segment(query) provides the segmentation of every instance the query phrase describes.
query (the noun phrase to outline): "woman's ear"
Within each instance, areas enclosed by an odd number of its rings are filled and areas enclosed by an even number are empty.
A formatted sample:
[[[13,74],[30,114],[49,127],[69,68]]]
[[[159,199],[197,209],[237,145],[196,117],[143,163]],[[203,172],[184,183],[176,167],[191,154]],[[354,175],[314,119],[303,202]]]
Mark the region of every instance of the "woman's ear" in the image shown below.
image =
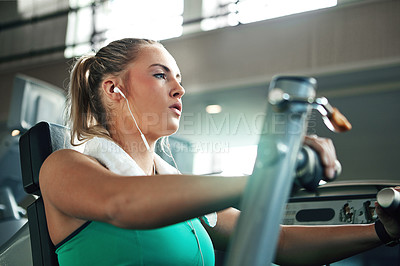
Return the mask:
[[[122,95],[120,93],[114,92],[114,88],[116,88],[116,82],[113,80],[104,80],[102,83],[102,88],[105,95],[109,99],[118,101],[122,99]]]

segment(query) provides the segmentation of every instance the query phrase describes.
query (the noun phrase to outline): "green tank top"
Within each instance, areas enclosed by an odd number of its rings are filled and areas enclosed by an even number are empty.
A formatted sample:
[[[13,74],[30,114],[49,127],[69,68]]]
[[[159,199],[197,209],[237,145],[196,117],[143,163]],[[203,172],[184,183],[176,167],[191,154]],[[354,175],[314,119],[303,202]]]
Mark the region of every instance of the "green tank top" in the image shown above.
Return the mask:
[[[56,251],[60,266],[83,266],[94,265],[99,266],[104,265],[108,266],[125,265],[202,265],[202,255],[204,260],[204,265],[214,265],[215,258],[213,246],[208,234],[198,219],[191,220],[199,241],[201,252],[194,233],[188,223],[184,222],[156,229],[148,230],[136,230],[124,229],[105,223],[93,221],[86,223],[78,229],[63,241],[56,246]]]

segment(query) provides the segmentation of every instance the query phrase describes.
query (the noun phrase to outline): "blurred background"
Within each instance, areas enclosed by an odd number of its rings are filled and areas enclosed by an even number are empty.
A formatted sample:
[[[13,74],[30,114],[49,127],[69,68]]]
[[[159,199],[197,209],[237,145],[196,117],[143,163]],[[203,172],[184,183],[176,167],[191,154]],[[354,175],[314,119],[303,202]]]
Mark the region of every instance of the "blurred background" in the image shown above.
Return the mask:
[[[200,174],[224,171],[228,174],[251,174],[256,152],[256,147],[264,116],[268,83],[275,74],[288,74],[312,76],[318,80],[318,94],[326,97],[353,123],[353,131],[339,135],[329,132],[323,125],[318,114],[310,118],[310,133],[332,138],[336,145],[338,155],[343,165],[343,175],[338,179],[398,179],[397,168],[400,141],[397,137],[400,107],[397,102],[400,97],[400,1],[344,0],[340,1],[324,0],[315,1],[231,0],[162,0],[136,1],[114,0],[95,1],[91,0],[16,0],[0,2],[0,82],[1,86],[0,121],[3,130],[11,134],[17,124],[5,126],[10,116],[11,100],[17,74],[23,74],[62,92],[66,92],[70,67],[75,57],[95,51],[112,40],[125,37],[142,37],[160,40],[176,59],[181,70],[186,91],[181,127],[175,137],[189,142],[175,146],[183,152],[190,153],[189,160],[179,164],[182,171]],[[48,115],[37,120],[50,119]]]
[[[338,157],[343,166],[343,173],[336,181],[359,181],[398,182],[400,178],[398,172],[400,141],[398,134],[400,127],[400,1],[394,0],[279,0],[62,0],[1,0],[0,8],[0,188],[8,188],[18,204],[23,205],[25,195],[22,190],[19,163],[18,137],[38,121],[45,120],[62,124],[63,105],[68,84],[69,70],[75,57],[95,51],[112,40],[127,37],[141,37],[160,40],[175,58],[181,70],[186,94],[183,99],[183,114],[179,131],[170,140],[181,172],[199,174],[220,173],[236,175],[251,174],[256,156],[258,139],[265,113],[268,84],[274,75],[299,75],[315,77],[318,82],[318,96],[324,96],[346,116],[353,125],[351,132],[340,134],[331,133],[323,124],[320,116],[315,113],[310,117],[309,133],[332,138],[336,146]]]

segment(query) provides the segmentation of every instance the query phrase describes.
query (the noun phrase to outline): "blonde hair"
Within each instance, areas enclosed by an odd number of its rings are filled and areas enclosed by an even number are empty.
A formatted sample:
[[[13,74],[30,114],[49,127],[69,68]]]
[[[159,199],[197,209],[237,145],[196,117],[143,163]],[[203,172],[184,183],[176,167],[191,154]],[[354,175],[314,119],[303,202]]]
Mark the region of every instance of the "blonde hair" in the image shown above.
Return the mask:
[[[100,87],[102,82],[107,75],[117,76],[125,70],[128,64],[132,63],[137,57],[141,48],[147,45],[162,45],[154,40],[127,38],[112,42],[98,51],[95,55],[89,55],[83,56],[76,61],[72,68],[70,79],[67,107],[68,112],[67,115],[69,126],[71,130],[71,144],[75,146],[80,144],[94,137],[101,137],[111,139],[108,122],[109,122],[109,111],[103,101]]]

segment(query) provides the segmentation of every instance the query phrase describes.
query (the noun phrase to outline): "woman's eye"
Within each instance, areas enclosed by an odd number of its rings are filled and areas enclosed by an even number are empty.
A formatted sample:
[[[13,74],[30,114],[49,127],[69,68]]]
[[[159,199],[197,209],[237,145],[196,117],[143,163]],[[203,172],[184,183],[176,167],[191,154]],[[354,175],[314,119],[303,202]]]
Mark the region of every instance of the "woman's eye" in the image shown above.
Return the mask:
[[[163,73],[157,73],[159,74],[155,74],[154,76],[159,79],[166,79],[166,75]]]

